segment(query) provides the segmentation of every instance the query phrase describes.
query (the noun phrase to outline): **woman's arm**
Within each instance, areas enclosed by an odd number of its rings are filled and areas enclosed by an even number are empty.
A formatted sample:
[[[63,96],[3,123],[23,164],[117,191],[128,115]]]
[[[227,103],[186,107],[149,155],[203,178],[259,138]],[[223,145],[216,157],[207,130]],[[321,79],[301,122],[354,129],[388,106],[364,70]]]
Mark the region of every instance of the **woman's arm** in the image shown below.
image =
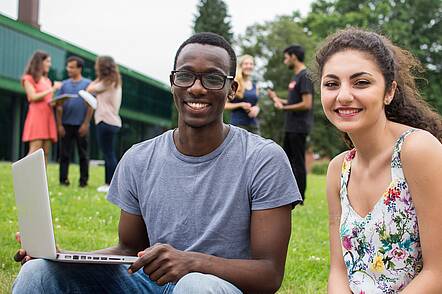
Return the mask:
[[[329,217],[329,227],[330,249],[330,270],[328,282],[328,294],[339,294],[352,293],[349,287],[349,285],[347,273],[343,258],[341,243],[339,234],[341,211],[340,194],[339,196],[340,188],[340,174],[344,156],[344,152],[336,157],[330,162],[327,174],[327,182],[326,190],[328,203]]]
[[[103,83],[96,79],[92,82],[90,83],[86,89],[86,91],[90,93],[97,94],[104,92],[106,89],[106,88]]]
[[[53,86],[50,88],[42,92],[37,93],[33,85],[28,80],[24,80],[23,85],[24,83],[24,88],[29,102],[33,102],[42,100],[47,95],[58,90],[61,86],[61,82],[55,82]]]
[[[275,91],[269,89],[268,91],[267,89],[267,93],[271,100],[277,103],[279,102],[279,103],[283,105],[288,104],[288,100],[287,99],[283,99],[278,96]]]
[[[246,111],[250,110],[251,106],[251,104],[246,102],[242,102],[236,103],[226,102],[225,107],[226,110],[232,110],[241,108],[245,110]]]
[[[419,226],[419,232],[422,251],[423,263],[423,269],[401,293],[442,293],[442,216],[441,212],[442,204],[442,145],[437,139],[427,132],[423,131],[419,131],[409,136],[404,143],[401,154],[403,169],[416,210]]]
[[[258,105],[256,105],[251,107],[248,113],[248,115],[250,118],[254,118],[257,117],[260,111],[260,109]]]

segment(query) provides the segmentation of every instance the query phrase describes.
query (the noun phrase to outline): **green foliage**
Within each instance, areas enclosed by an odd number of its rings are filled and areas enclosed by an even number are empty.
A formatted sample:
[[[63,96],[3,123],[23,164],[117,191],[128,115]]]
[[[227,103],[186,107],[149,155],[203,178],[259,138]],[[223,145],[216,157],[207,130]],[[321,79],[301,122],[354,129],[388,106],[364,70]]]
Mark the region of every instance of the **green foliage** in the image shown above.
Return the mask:
[[[355,26],[376,31],[384,34],[401,47],[411,51],[423,63],[426,73],[416,73],[418,78],[417,83],[424,97],[438,112],[442,113],[442,55],[442,0],[403,0],[399,1],[383,0],[317,0],[312,3],[312,11],[305,17],[300,17],[299,13],[295,11],[292,15],[278,16],[274,20],[255,24],[247,28],[245,33],[236,39],[241,52],[250,54],[255,56],[261,66],[257,68],[259,77],[266,81],[272,81],[279,95],[285,90],[292,74],[283,63],[283,49],[293,43],[302,44],[306,49],[306,63],[309,69],[315,74],[315,69],[313,58],[315,49],[329,35],[348,26]],[[311,136],[311,144],[315,152],[323,156],[332,157],[347,148],[340,137],[339,133],[328,121],[324,115],[320,103],[319,94],[317,90],[314,100],[314,114],[315,124]],[[264,102],[260,113],[261,129],[263,135],[280,143],[281,129],[271,130],[281,127],[282,113],[275,111],[269,102]]]
[[[257,70],[264,80],[268,80],[272,82],[279,96],[285,98],[287,97],[287,86],[290,81],[293,73],[283,62],[283,52],[285,48],[292,44],[300,44],[306,49],[306,56],[305,61],[311,72],[314,71],[313,66],[313,58],[316,45],[314,39],[308,36],[301,25],[301,19],[298,13],[294,13],[290,16],[280,16],[263,24],[256,24],[247,28],[244,35],[239,36],[238,42],[241,52],[253,55],[263,65],[257,68]],[[315,123],[310,142],[315,152],[321,155],[330,156],[336,155],[345,148],[341,142],[337,131],[332,128],[323,114],[318,91],[317,90],[314,99],[314,115]],[[265,96],[260,99],[261,111],[259,117],[261,134],[265,137],[273,139],[275,142],[282,143],[284,114],[285,113],[274,109],[272,101]]]
[[[233,39],[233,35],[230,20],[226,3],[222,0],[201,0],[197,7],[198,12],[195,16],[194,23],[194,33],[203,32],[211,32],[216,33],[222,36],[230,43],[231,43]]]
[[[261,95],[258,101],[260,109],[259,119],[260,127],[260,135],[266,138],[269,138],[282,146],[284,131],[284,117],[283,113],[275,108],[270,98],[266,95]],[[288,93],[286,91],[281,91],[280,94]]]
[[[263,63],[263,67],[257,69],[263,71],[263,76],[264,80],[271,80],[276,90],[286,90],[289,82],[293,73],[283,63],[283,50],[290,45],[295,44],[301,44],[306,49],[306,63],[311,64],[312,58],[314,53],[315,43],[305,33],[302,26],[297,23],[300,19],[298,14],[296,12],[291,16],[277,16],[274,21],[268,21],[263,24],[256,24],[247,28],[245,34],[238,37],[238,43],[241,52],[253,55]]]
[[[312,168],[311,173],[317,175],[326,175],[327,173],[329,162],[328,160],[324,160],[320,161],[314,162]]]
[[[71,187],[58,186],[58,165],[50,164],[48,168],[48,179],[55,233],[58,245],[63,249],[89,251],[116,245],[118,241],[117,231],[120,209],[106,200],[104,193],[96,193],[96,188],[104,181],[104,167],[90,167],[90,186],[86,188],[78,188],[74,183],[78,183],[78,165],[72,165],[70,171]],[[307,202],[305,206],[295,208],[292,219],[292,236],[289,246],[284,281],[280,293],[325,293],[328,270],[328,245],[327,214],[325,196],[325,178],[321,176],[308,176]],[[13,192],[10,163],[0,163],[0,190],[1,194],[0,215],[0,267],[0,293],[10,293],[12,284],[20,268],[19,264],[13,261],[12,257],[15,253],[18,247],[14,237],[18,228],[15,203]]]
[[[302,22],[305,29],[309,35],[317,41],[322,41],[325,37],[339,29],[352,26],[370,29],[384,34],[392,40],[395,44],[412,52],[422,63],[426,71],[420,78],[419,85],[424,97],[442,114],[442,85],[440,81],[442,77],[442,0],[403,0],[399,1],[379,0],[363,0],[359,1],[345,0],[317,0],[312,5],[312,10]]]

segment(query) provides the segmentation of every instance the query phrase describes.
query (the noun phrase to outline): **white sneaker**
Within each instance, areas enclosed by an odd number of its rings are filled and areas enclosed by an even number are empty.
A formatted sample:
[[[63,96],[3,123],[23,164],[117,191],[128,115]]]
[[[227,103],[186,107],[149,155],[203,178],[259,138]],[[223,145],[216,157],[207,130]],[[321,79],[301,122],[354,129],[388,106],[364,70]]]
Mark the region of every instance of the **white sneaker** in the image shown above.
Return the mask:
[[[109,185],[105,184],[107,185],[103,185],[97,188],[97,192],[106,193],[110,192],[109,191]]]

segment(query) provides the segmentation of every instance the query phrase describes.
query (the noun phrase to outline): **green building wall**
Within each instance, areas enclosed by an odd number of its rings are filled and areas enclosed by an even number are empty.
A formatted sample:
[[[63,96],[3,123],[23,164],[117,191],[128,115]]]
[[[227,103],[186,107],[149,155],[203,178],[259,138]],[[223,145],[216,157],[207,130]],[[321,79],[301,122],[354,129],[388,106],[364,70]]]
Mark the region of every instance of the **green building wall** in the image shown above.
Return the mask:
[[[81,57],[85,60],[85,66],[83,70],[83,76],[91,79],[95,79],[94,65],[97,55],[40,31],[32,27],[9,18],[0,14],[0,106],[0,160],[10,160],[14,161],[26,154],[27,146],[21,142],[22,129],[27,110],[27,103],[24,91],[20,84],[20,79],[31,55],[37,50],[42,50],[47,52],[51,55],[52,65],[49,75],[50,80],[63,80],[67,78],[65,67],[66,60],[69,56],[74,55]],[[123,66],[119,66],[123,83],[123,97],[120,112],[123,122],[116,147],[120,156],[133,144],[155,136],[171,126],[171,116],[172,98],[169,86]],[[94,126],[91,122],[90,143],[90,154],[92,159],[100,159],[101,155],[97,147]],[[52,160],[57,158],[57,145],[52,150]]]

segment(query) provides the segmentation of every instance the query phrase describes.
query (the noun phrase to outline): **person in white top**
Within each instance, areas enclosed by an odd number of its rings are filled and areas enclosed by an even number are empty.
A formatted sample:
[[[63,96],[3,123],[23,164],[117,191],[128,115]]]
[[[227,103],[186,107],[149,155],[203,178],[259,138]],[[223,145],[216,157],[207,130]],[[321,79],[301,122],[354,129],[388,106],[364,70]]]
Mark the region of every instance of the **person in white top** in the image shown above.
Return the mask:
[[[354,28],[349,28],[330,36],[316,55],[320,80],[321,100],[324,112],[329,121],[346,136],[351,151],[344,152],[333,159],[329,166],[327,176],[327,194],[329,210],[330,254],[330,268],[328,293],[442,293],[442,260],[440,256],[442,249],[442,215],[440,211],[442,204],[442,118],[426,104],[416,88],[413,70],[420,69],[420,63],[411,53],[394,45],[387,38],[376,33]]]
[[[97,101],[97,107],[95,111],[94,118],[96,126],[98,144],[104,156],[105,162],[105,185],[98,187],[97,191],[107,193],[109,189],[109,185],[118,162],[115,152],[114,147],[117,135],[122,125],[121,119],[118,113],[121,105],[122,95],[122,86],[121,77],[117,66],[113,58],[109,56],[99,56],[96,61],[95,66],[95,70],[97,78],[88,86],[87,91],[96,95]]]

